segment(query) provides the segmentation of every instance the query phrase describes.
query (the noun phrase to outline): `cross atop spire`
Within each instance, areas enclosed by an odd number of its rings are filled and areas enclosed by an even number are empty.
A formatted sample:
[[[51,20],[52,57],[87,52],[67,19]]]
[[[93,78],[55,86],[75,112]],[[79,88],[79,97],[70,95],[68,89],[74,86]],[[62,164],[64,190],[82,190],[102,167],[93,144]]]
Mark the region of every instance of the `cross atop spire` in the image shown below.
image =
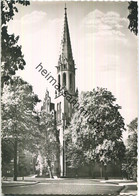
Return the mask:
[[[65,6],[64,10],[65,8],[65,12],[66,14],[67,6],[66,8],[66,4],[65,2]]]

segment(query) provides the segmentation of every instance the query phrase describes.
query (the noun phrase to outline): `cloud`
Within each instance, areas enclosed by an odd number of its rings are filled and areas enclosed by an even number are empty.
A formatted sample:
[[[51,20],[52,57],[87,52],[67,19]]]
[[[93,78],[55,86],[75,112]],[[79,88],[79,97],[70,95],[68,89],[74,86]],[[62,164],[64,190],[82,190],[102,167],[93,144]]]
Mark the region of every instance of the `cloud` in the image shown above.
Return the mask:
[[[84,19],[83,21],[83,25],[86,29],[86,33],[93,34],[94,37],[95,35],[95,38],[103,38],[107,36],[107,39],[111,39],[118,40],[126,42],[125,34],[123,32],[124,28],[128,26],[127,23],[127,19],[119,16],[121,15],[115,12],[110,12],[104,13],[98,10],[94,10],[94,11],[89,13]]]
[[[118,69],[119,63],[120,61],[118,60],[120,60],[118,55],[114,55],[110,54],[109,56],[109,54],[105,54],[103,57],[103,64],[99,66],[99,71],[107,71],[105,72],[110,71],[116,71],[117,67]]]
[[[48,15],[44,12],[40,11],[34,11],[32,12],[30,14],[26,14],[26,15],[19,19],[11,20],[8,25],[8,27],[9,33],[13,33],[13,31],[16,35],[20,35],[20,38],[25,36],[23,35],[25,34],[32,34],[32,32],[35,33],[39,31],[44,28],[44,19],[46,23],[48,20],[46,16]]]
[[[49,24],[51,29],[52,27],[56,30],[62,31],[61,30],[63,29],[63,25],[64,23],[63,19],[59,18],[56,18],[52,20],[49,20]],[[61,33],[63,32],[58,32]]]
[[[117,24],[114,26],[118,29],[122,28],[123,26],[119,24]]]
[[[39,23],[40,22],[46,17],[46,13],[41,11],[34,11],[31,13],[26,15],[21,18],[21,22],[25,24]]]

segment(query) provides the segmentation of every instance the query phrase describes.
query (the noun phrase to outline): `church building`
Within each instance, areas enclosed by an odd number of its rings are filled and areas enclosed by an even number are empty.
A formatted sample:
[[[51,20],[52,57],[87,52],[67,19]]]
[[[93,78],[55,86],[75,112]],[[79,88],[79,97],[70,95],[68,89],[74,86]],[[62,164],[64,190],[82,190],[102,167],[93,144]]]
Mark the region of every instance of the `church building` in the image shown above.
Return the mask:
[[[53,174],[61,177],[77,177],[76,171],[73,170],[75,169],[70,169],[66,164],[65,142],[64,138],[65,130],[67,129],[72,117],[74,107],[73,106],[70,101],[67,100],[67,97],[61,95],[61,89],[64,89],[65,92],[66,90],[70,96],[76,100],[77,100],[78,96],[78,90],[75,90],[75,70],[76,72],[75,63],[73,57],[71,43],[68,22],[67,13],[67,9],[65,6],[64,21],[64,28],[63,35],[61,43],[61,51],[59,56],[58,65],[56,66],[57,72],[57,82],[59,86],[59,89],[55,91],[55,104],[51,103],[51,98],[50,98],[48,90],[46,92],[45,99],[42,107],[46,109],[46,112],[50,113],[53,112],[56,120],[56,129],[57,129],[59,133],[60,148],[59,160],[55,162],[56,167],[59,167],[59,171],[60,171],[59,175],[56,174],[58,173]],[[78,177],[93,177],[91,176],[102,177],[104,174],[104,168],[101,167],[101,164],[98,163],[94,166],[93,171],[93,176],[92,173],[87,165],[78,169]],[[118,166],[114,165],[109,165],[108,170],[108,171],[111,175],[112,176],[121,176],[121,165],[119,164]]]
[[[49,91],[47,89],[45,95],[45,96],[41,110],[46,112],[49,113],[53,113],[56,119],[56,129],[57,129],[59,133],[59,137],[60,145],[62,150],[60,150],[59,164],[57,162],[56,165],[59,165],[60,176],[61,177],[66,177],[67,175],[66,170],[67,166],[66,165],[65,148],[64,133],[70,122],[72,115],[73,111],[73,107],[71,103],[65,98],[68,98],[61,95],[61,89],[64,89],[64,91],[67,91],[69,96],[70,96],[71,94],[72,98],[77,97],[77,89],[75,93],[75,69],[76,71],[74,60],[72,55],[72,51],[70,37],[68,22],[67,15],[67,9],[65,6],[64,20],[64,24],[63,37],[61,41],[61,50],[58,62],[58,65],[56,66],[57,72],[57,81],[59,88],[59,89],[55,91],[55,103],[52,103],[49,95]],[[54,172],[55,174],[53,175],[58,175]]]
[[[58,66],[56,67],[57,69],[57,80],[60,87],[61,89],[61,87],[68,91],[69,94],[73,97],[76,95],[75,90],[75,64],[73,58],[71,45],[69,29],[68,25],[67,12],[67,8],[65,8],[64,25],[64,29],[63,36],[61,44],[62,47],[60,56],[59,57]],[[60,155],[60,172],[61,170],[60,176],[66,176],[66,159],[64,151],[65,149],[64,132],[69,123],[71,119],[73,110],[72,105],[63,95],[62,97],[59,90],[58,92],[57,90],[55,99],[56,101],[55,105],[56,107],[56,116],[57,128],[59,131],[60,140],[60,144],[63,148],[63,150]]]

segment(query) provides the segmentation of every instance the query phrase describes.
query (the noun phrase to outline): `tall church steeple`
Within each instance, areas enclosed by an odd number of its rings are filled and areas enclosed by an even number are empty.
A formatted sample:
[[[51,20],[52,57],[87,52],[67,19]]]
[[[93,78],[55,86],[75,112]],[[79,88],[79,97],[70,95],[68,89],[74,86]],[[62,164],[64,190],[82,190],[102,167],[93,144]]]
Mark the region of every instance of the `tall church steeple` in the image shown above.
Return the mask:
[[[65,145],[64,137],[65,131],[71,119],[73,112],[73,107],[69,100],[68,102],[67,96],[62,96],[60,92],[60,89],[64,89],[64,93],[68,91],[68,96],[73,97],[76,95],[75,90],[75,64],[73,59],[71,43],[69,30],[67,13],[67,9],[65,6],[64,21],[64,28],[63,35],[61,43],[61,51],[58,62],[57,71],[58,83],[60,88],[59,89],[57,93],[56,91],[56,98],[55,96],[56,102],[56,116],[57,130],[59,130],[60,145],[64,148],[63,149],[60,155],[60,170],[61,176],[66,176],[66,168],[67,168],[66,164]]]
[[[60,57],[60,61],[61,63],[63,62],[64,64],[65,58],[68,62],[73,63],[73,59],[72,54],[71,44],[69,30],[68,24],[67,13],[67,9],[65,6],[65,10],[64,23],[64,28],[63,37],[61,45],[62,45],[62,49]]]
[[[67,13],[67,9],[65,6],[64,21],[64,26],[63,37],[61,43],[61,50],[58,63],[57,70],[58,78],[58,82],[60,85],[60,87],[64,87],[70,92],[68,93],[74,94],[75,92],[75,64],[73,58],[71,44],[69,29],[68,22]]]

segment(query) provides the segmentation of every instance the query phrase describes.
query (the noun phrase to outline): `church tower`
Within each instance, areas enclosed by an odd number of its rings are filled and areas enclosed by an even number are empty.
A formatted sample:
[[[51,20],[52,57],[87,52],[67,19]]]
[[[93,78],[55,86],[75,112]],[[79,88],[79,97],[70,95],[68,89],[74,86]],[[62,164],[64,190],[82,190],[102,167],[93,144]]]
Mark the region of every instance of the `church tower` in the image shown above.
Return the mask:
[[[62,38],[61,45],[62,47],[60,57],[59,55],[58,67],[57,65],[58,82],[59,83],[61,87],[65,87],[68,91],[70,94],[74,95],[75,93],[75,66],[72,54],[72,51],[70,37],[68,24],[67,13],[67,8],[65,7],[64,25],[63,40]]]
[[[73,98],[75,95],[75,64],[73,58],[69,31],[67,15],[67,9],[65,6],[64,23],[64,27],[63,36],[61,44],[61,50],[58,62],[57,71],[57,79],[59,86],[59,90],[57,91],[55,96],[56,100],[56,116],[57,128],[59,131],[60,143],[61,147],[60,158],[60,173],[61,177],[65,177],[66,175],[66,165],[65,148],[64,133],[67,128],[72,116],[73,110],[72,104],[63,96],[62,96],[60,92],[63,87]]]

